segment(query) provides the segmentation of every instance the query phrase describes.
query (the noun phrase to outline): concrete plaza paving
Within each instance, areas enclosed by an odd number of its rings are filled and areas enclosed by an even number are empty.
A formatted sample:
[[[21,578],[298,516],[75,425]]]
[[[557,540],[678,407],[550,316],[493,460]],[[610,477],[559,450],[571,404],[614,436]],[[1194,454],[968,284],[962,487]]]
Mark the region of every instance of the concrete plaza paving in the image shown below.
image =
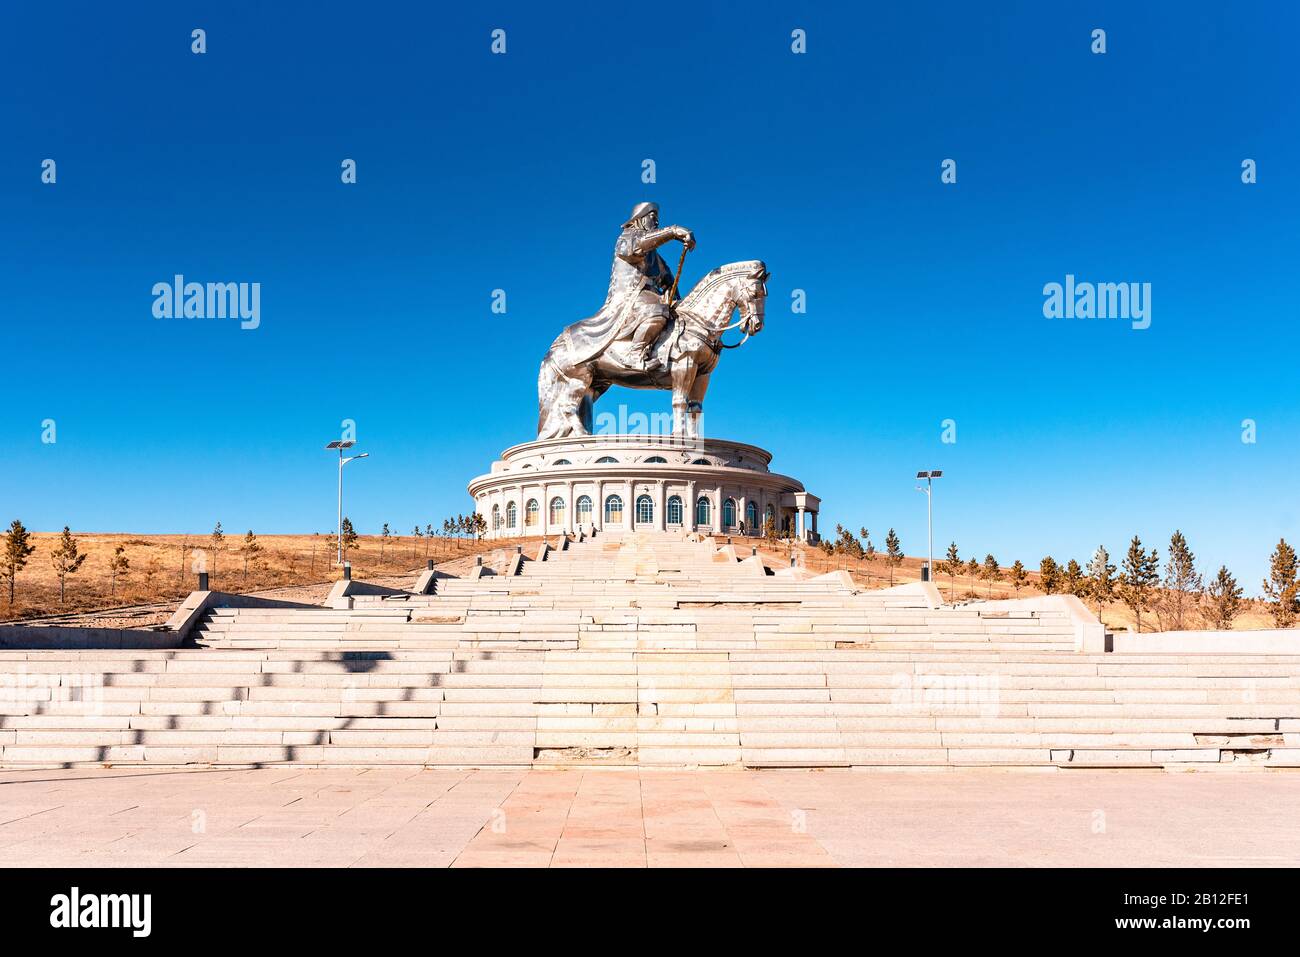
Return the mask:
[[[448,770],[274,767],[258,769],[96,769],[0,771],[0,866],[330,866],[1300,866],[1300,772],[1173,773],[1154,771],[847,771]]]

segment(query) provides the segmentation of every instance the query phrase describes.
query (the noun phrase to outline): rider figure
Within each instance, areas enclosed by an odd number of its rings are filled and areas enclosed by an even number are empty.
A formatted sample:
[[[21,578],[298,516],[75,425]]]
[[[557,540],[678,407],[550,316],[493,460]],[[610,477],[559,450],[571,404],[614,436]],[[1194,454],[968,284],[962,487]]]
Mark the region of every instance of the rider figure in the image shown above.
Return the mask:
[[[676,225],[658,229],[658,204],[644,201],[633,209],[616,243],[611,279],[611,295],[617,291],[634,297],[623,330],[633,329],[632,342],[643,369],[649,366],[654,343],[670,317],[672,304],[668,300],[673,281],[673,272],[657,251],[659,247],[672,240],[681,241],[687,251],[696,243],[692,231]]]

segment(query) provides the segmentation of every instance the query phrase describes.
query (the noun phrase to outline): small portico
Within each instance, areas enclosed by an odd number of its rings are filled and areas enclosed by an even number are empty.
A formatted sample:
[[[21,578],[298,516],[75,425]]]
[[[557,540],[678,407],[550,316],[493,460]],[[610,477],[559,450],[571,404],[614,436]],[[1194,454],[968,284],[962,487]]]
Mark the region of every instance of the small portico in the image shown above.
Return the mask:
[[[820,500],[818,496],[804,491],[788,492],[783,495],[781,502],[783,510],[793,514],[796,534],[799,539],[811,543],[815,543],[820,540],[818,528],[818,515],[820,508]]]

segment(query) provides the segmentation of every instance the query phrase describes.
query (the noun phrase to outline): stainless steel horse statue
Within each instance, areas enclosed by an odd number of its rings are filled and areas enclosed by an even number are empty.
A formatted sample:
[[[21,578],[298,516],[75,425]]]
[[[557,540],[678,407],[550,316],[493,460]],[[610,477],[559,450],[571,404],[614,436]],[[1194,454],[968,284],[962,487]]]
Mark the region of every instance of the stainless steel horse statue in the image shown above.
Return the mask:
[[[680,301],[670,301],[677,285],[656,249],[670,240],[680,240],[686,250],[695,244],[693,234],[679,226],[657,229],[658,206],[644,202],[635,208],[617,242],[607,303],[595,316],[569,326],[554,340],[541,364],[538,383],[539,412],[538,439],[591,434],[594,403],[612,384],[641,389],[672,390],[674,433],[688,437],[698,436],[704,395],[723,348],[722,334],[737,327],[747,338],[762,330],[768,273],[763,262],[756,260],[732,263],[712,270]],[[735,324],[730,320],[737,309],[741,317]]]

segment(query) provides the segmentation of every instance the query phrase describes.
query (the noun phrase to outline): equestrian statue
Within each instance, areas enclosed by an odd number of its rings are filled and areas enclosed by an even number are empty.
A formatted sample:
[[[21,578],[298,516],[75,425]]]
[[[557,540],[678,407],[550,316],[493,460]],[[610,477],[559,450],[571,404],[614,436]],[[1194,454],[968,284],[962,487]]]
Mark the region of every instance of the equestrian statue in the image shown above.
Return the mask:
[[[646,202],[636,205],[617,238],[606,301],[597,314],[568,326],[552,343],[538,371],[539,439],[591,434],[594,402],[612,385],[672,391],[674,434],[697,438],[704,394],[723,349],[737,346],[762,329],[768,273],[763,261],[753,260],[723,265],[706,274],[684,298],[675,298],[686,253],[696,245],[693,232],[678,225],[659,228],[659,209],[656,203]],[[672,241],[681,242],[682,250],[675,277],[658,248]],[[731,346],[722,342],[723,333],[739,327],[745,338]]]

